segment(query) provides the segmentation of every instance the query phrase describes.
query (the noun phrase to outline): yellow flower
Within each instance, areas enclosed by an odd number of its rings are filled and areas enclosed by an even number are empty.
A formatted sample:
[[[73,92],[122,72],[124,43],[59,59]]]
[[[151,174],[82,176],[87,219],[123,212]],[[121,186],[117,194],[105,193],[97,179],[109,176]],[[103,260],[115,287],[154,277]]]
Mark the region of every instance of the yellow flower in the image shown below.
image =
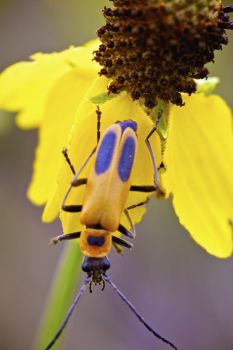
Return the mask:
[[[92,59],[92,52],[97,49],[99,42],[93,41],[82,47],[76,48],[72,47],[60,53],[34,55],[31,62],[18,63],[5,70],[0,76],[0,108],[17,111],[17,124],[23,128],[39,127],[39,141],[36,153],[33,175],[28,194],[32,202],[38,205],[45,205],[42,221],[51,222],[59,213],[62,200],[73,175],[61,154],[62,147],[67,147],[73,164],[77,170],[96,144],[96,106],[93,102],[93,97],[105,95],[110,79],[98,76],[99,66]],[[232,116],[228,106],[219,96],[213,95],[208,96],[203,93],[196,93],[189,97],[184,94],[185,107],[170,106],[168,117],[169,123],[167,139],[163,153],[159,135],[155,135],[152,142],[157,164],[164,163],[165,167],[161,173],[161,184],[167,197],[172,196],[174,208],[181,224],[185,226],[195,240],[211,254],[222,258],[232,255],[232,229],[229,222],[233,217],[233,188],[232,184],[233,162]],[[138,102],[132,100],[129,94],[120,94],[100,105],[102,113],[101,131],[117,120],[134,119],[138,124],[139,150],[132,179],[133,184],[153,184],[153,169],[145,142],[145,138],[153,126],[153,122],[146,114]],[[61,213],[64,233],[78,230],[80,226],[77,214]],[[81,205],[84,187],[72,190],[69,201]],[[133,214],[133,222],[139,222],[146,208],[136,208]],[[144,200],[146,195],[133,193],[129,197],[129,204]],[[83,171],[82,177],[86,177],[91,165],[91,161]]]

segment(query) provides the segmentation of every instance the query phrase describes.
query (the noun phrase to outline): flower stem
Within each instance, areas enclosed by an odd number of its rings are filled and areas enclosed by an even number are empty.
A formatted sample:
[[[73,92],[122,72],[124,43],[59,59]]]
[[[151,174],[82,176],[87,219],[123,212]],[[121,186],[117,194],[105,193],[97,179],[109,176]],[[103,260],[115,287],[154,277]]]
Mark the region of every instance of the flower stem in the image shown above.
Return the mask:
[[[80,276],[80,266],[82,257],[78,245],[74,242],[68,242],[64,249],[63,253],[58,264],[54,279],[52,283],[40,325],[33,347],[34,350],[44,350],[44,349],[54,336],[64,319],[76,291],[76,286]],[[58,341],[54,346],[52,350],[58,350],[61,342]]]

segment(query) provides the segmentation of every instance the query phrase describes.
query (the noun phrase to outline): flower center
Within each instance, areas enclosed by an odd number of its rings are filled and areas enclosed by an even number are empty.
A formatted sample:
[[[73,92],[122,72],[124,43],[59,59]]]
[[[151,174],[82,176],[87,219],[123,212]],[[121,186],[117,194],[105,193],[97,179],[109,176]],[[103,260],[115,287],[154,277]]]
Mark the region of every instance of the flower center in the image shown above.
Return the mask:
[[[118,93],[124,90],[131,94],[133,100],[142,99],[145,106],[152,109],[157,103],[159,99],[181,106],[183,105],[181,93],[187,93],[191,95],[196,89],[195,79],[205,78],[209,74],[205,64],[214,60],[214,51],[222,49],[222,45],[228,42],[225,29],[233,29],[227,12],[232,12],[232,7],[223,8],[222,2],[215,0],[113,0],[113,8],[104,8],[103,13],[107,23],[98,30],[98,35],[102,43],[94,54],[94,58],[102,67],[99,74],[110,78],[111,82],[108,87],[110,93]]]

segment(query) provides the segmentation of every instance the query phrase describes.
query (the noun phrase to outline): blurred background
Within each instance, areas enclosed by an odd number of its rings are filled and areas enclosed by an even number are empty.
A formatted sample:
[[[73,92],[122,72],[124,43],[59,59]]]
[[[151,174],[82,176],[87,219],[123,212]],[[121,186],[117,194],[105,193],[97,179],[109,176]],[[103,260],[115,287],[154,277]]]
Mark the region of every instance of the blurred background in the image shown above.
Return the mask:
[[[176,344],[180,350],[233,350],[233,259],[219,260],[209,255],[196,244],[179,224],[169,201],[152,201],[148,207],[148,213],[141,224],[136,227],[138,233],[134,249],[126,253],[124,257],[119,257],[114,253],[111,257],[112,267],[111,274],[112,278],[158,331]],[[13,114],[0,113],[0,154],[1,160],[0,183],[0,221],[1,225],[0,246],[0,350],[29,350],[33,341],[56,266],[62,251],[62,245],[55,248],[48,246],[48,239],[61,232],[61,226],[58,220],[54,224],[46,225],[41,222],[41,208],[34,207],[26,198],[26,192],[30,180],[35,149],[37,142],[37,130],[23,132],[15,127]],[[62,50],[72,44],[79,45],[94,37],[96,29],[102,24],[101,11],[104,5],[110,5],[107,0],[89,0],[84,2],[77,0],[0,0],[0,39],[1,44],[0,69],[20,60],[24,60],[33,53],[39,51],[48,52]],[[63,344],[63,349],[102,350],[114,350],[169,349],[166,345],[154,341],[153,337],[147,332],[108,287],[102,294],[97,287],[92,295],[88,293],[84,296],[67,329]],[[221,52],[216,54],[216,64],[209,66],[212,75],[221,77],[221,84],[217,90],[233,108],[232,89],[233,38],[230,34],[230,44]]]

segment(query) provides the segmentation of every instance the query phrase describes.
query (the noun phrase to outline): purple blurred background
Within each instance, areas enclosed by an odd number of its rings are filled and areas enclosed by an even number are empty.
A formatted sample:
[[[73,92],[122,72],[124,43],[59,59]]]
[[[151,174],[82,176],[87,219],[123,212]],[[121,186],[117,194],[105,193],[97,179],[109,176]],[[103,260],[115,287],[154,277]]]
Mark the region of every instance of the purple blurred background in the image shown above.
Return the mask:
[[[148,208],[148,213],[141,224],[137,226],[137,237],[134,248],[122,258],[113,253],[111,257],[111,277],[136,305],[146,318],[161,334],[174,342],[180,350],[233,350],[233,259],[219,260],[209,255],[196,244],[178,223],[170,202],[152,200]],[[0,113],[0,123],[6,127],[0,128],[0,154],[1,160],[0,183],[1,188],[0,213],[1,231],[0,242],[0,350],[29,350],[35,335],[55,268],[63,247],[53,248],[48,246],[48,239],[62,231],[59,221],[50,225],[43,224],[40,219],[42,210],[33,206],[25,197],[32,170],[32,165],[37,139],[37,130],[25,132],[15,128],[12,114]],[[1,70],[10,64],[27,58],[30,54],[39,51],[49,52],[55,50],[61,50],[72,44],[78,45],[94,37],[96,29],[101,25],[101,10],[104,5],[109,5],[108,0],[91,0],[84,2],[72,0],[42,0],[38,1],[22,0],[0,0],[0,29],[1,47],[0,66]],[[166,345],[153,339],[108,287],[102,294],[97,287],[92,295],[88,293],[84,296],[69,325],[64,338],[63,349],[102,350],[114,350],[169,349]],[[216,65],[210,65],[211,75],[219,75],[223,82],[217,91],[232,105],[232,81],[233,35],[229,43],[222,53],[216,55]]]

